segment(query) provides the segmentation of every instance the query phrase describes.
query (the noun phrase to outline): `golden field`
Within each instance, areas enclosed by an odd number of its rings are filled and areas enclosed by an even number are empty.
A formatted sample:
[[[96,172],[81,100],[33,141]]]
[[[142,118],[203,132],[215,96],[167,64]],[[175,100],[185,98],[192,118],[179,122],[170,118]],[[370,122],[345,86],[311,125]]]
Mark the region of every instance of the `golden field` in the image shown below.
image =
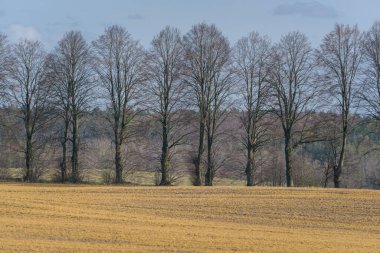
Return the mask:
[[[7,252],[238,252],[380,252],[380,191],[336,189],[247,187],[230,186],[210,187],[142,187],[40,184],[0,184],[0,251]]]

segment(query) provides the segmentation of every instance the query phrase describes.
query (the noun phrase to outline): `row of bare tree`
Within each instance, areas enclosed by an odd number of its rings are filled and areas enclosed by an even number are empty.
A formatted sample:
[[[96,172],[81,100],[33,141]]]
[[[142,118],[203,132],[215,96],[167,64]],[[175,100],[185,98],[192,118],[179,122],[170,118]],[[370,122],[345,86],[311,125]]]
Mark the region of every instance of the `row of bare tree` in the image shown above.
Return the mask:
[[[83,115],[92,107],[101,107],[107,111],[106,119],[111,130],[114,152],[115,183],[122,183],[126,148],[136,129],[136,115],[147,113],[156,119],[161,128],[160,185],[171,185],[171,162],[178,146],[187,143],[190,136],[194,136],[194,129],[189,127],[189,119],[183,111],[192,110],[197,112],[197,151],[192,160],[194,166],[193,185],[212,185],[217,167],[217,151],[214,144],[223,133],[219,129],[231,111],[238,109],[244,133],[240,140],[245,149],[246,159],[245,171],[248,187],[255,184],[254,172],[257,166],[258,154],[271,138],[270,126],[277,117],[283,131],[287,186],[293,186],[294,153],[298,146],[306,143],[340,141],[328,163],[332,169],[335,188],[340,186],[340,179],[344,165],[346,144],[350,128],[350,116],[355,113],[366,114],[380,121],[380,23],[376,22],[369,31],[363,33],[355,26],[337,25],[326,36],[318,49],[313,49],[306,36],[299,32],[290,32],[274,44],[266,37],[254,32],[242,38],[232,48],[228,40],[216,26],[203,23],[195,25],[183,37],[177,28],[167,27],[153,38],[150,49],[146,50],[121,26],[109,26],[99,38],[88,44],[79,31],[67,32],[52,52],[47,53],[40,42],[24,40],[14,45],[9,44],[4,35],[0,35],[0,67],[1,103],[5,106],[14,106],[18,111],[24,126],[25,181],[35,181],[35,158],[46,128],[50,124],[59,122],[59,128],[53,138],[61,144],[61,181],[79,182],[79,131]],[[340,115],[338,131],[332,131],[325,122],[317,123],[311,119],[316,111],[333,111]]]

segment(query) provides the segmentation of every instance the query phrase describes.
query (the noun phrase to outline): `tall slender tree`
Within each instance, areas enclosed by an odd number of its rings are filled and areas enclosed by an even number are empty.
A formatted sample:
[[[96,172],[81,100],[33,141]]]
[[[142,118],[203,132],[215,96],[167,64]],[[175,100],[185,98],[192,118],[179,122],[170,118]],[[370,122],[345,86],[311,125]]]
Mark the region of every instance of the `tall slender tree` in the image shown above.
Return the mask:
[[[69,142],[70,128],[70,121],[71,117],[70,110],[69,93],[68,88],[69,88],[65,71],[64,62],[59,53],[58,46],[54,51],[54,53],[48,54],[47,59],[47,81],[51,83],[51,87],[52,107],[55,112],[58,121],[62,121],[62,127],[59,127],[57,135],[62,149],[61,153],[62,152],[59,164],[60,172],[60,181],[65,183],[68,179],[68,166],[67,162]]]
[[[280,120],[283,132],[285,145],[284,146],[286,173],[286,181],[288,187],[293,186],[293,161],[294,151],[297,146],[305,142],[303,133],[305,129],[301,128],[300,133],[296,130],[296,125],[307,118],[310,114],[313,103],[311,103],[317,92],[317,86],[311,83],[314,65],[312,54],[313,52],[310,44],[306,36],[299,32],[291,32],[281,38],[281,41],[273,48],[271,65],[269,76],[269,80],[273,91],[273,112]]]
[[[5,89],[5,85],[7,77],[9,73],[9,68],[11,64],[11,57],[10,53],[11,51],[6,36],[0,33],[0,91],[0,96],[2,97],[6,94],[4,93]]]
[[[361,105],[364,109],[370,116],[380,122],[380,21],[376,21],[372,26],[365,34],[363,42],[363,57],[364,71],[363,72],[364,76],[364,80],[362,84],[363,88],[359,90],[359,94],[361,102]]]
[[[225,69],[230,57],[230,47],[227,38],[213,25],[209,25],[202,23],[192,27],[192,29],[184,36],[185,58],[185,80],[191,89],[196,101],[195,104],[198,109],[199,119],[199,137],[197,154],[194,160],[195,169],[193,185],[201,185],[203,180],[202,171],[202,161],[205,145],[204,141],[206,132],[207,120],[209,124],[208,126],[209,142],[208,166],[206,174],[208,178],[206,184],[212,184],[212,180],[213,176],[211,156],[213,142],[209,139],[214,137],[214,133],[213,129],[215,126],[211,120],[216,114],[210,118],[210,107],[213,103],[218,106],[213,108],[216,110],[220,109],[217,101],[213,98],[213,94],[221,98],[225,97],[218,92],[215,92],[218,84],[225,85],[227,80],[222,73]]]
[[[56,105],[63,119],[63,135],[61,139],[62,149],[61,174],[63,182],[65,181],[67,170],[67,161],[68,143],[71,143],[71,176],[70,180],[75,183],[79,181],[79,135],[80,119],[88,108],[94,97],[94,78],[92,68],[92,58],[90,48],[80,32],[76,31],[70,31],[59,41],[57,46],[49,58],[49,79],[53,84],[53,93],[57,100]]]
[[[231,97],[234,81],[232,69],[228,67],[215,75],[209,87],[207,87],[206,105],[207,109],[206,124],[207,155],[206,171],[205,176],[205,186],[212,186],[218,166],[217,163],[217,149],[216,145],[218,140],[218,136],[221,134],[219,130],[221,125],[227,118],[230,108],[232,104]]]
[[[115,183],[123,183],[123,165],[122,148],[131,132],[131,126],[136,114],[136,106],[138,102],[138,92],[141,88],[142,82],[142,61],[144,53],[142,48],[137,41],[133,40],[128,32],[122,27],[116,25],[106,28],[105,33],[92,43],[95,53],[95,69],[100,81],[102,89],[105,90],[106,98],[111,117],[107,117],[111,124],[113,132],[113,139],[115,151]]]
[[[149,79],[147,93],[151,97],[149,107],[158,118],[161,128],[161,145],[160,166],[161,178],[160,185],[169,185],[172,183],[171,167],[171,161],[174,154],[174,149],[185,141],[186,137],[189,133],[181,122],[181,110],[183,107],[183,99],[185,95],[185,89],[184,84],[181,79],[183,74],[183,47],[180,32],[177,28],[165,27],[159,34],[155,36],[151,44],[152,47],[148,54],[147,74]]]
[[[25,172],[24,181],[33,181],[36,179],[35,170],[35,154],[37,141],[36,136],[38,132],[42,131],[44,126],[47,121],[47,100],[49,92],[49,87],[45,79],[45,64],[46,54],[40,42],[36,41],[30,41],[26,40],[18,43],[12,48],[13,60],[13,64],[10,73],[10,88],[11,96],[20,110],[22,120],[24,124],[25,134],[25,143],[24,147],[25,161]]]
[[[268,139],[268,128],[265,123],[265,115],[269,112],[268,105],[270,92],[268,82],[268,72],[270,56],[271,44],[268,38],[260,36],[257,32],[252,32],[246,37],[241,38],[237,43],[234,49],[234,57],[236,68],[236,74],[240,84],[239,89],[244,102],[241,120],[244,130],[244,135],[242,139],[246,150],[246,165],[245,170],[247,181],[247,186],[253,186],[255,180],[254,176],[257,166],[257,153],[264,145]]]
[[[337,164],[333,167],[334,173],[334,187],[339,188],[344,163],[347,138],[349,132],[350,123],[349,118],[353,104],[354,99],[357,93],[356,90],[358,79],[359,68],[362,60],[362,35],[357,26],[352,26],[337,24],[332,32],[326,35],[320,48],[317,52],[317,59],[324,72],[325,78],[325,83],[331,95],[332,99],[336,103],[341,119],[341,131],[339,156]]]

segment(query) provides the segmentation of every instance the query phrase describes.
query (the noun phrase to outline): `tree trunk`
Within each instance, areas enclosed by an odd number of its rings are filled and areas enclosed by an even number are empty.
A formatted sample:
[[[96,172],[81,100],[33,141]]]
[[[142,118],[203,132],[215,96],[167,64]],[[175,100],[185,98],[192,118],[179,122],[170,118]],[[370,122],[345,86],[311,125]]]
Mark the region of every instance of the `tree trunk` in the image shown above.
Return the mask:
[[[160,185],[169,185],[171,184],[170,179],[170,172],[169,149],[168,138],[166,122],[164,119],[162,131],[162,144],[161,163],[161,180]]]
[[[346,142],[347,138],[347,129],[346,125],[343,129],[342,144],[338,162],[337,166],[334,166],[334,187],[336,188],[340,188],[340,178],[342,171],[344,161],[345,149]]]
[[[61,182],[66,182],[67,180],[67,145],[70,122],[69,118],[69,114],[70,113],[66,112],[65,126],[64,131],[64,135],[61,143],[62,147],[62,159],[60,164],[61,174]]]
[[[122,174],[123,170],[122,159],[122,146],[123,138],[122,140],[123,134],[123,130],[121,125],[120,127],[120,120],[122,120],[123,114],[120,114],[120,111],[116,110],[114,113],[114,125],[113,129],[114,133],[114,139],[115,157],[114,161],[115,165],[115,176],[114,183],[119,184],[123,182]]]
[[[287,187],[292,187],[294,186],[293,179],[293,175],[292,160],[293,150],[291,142],[290,131],[291,130],[289,130],[285,132],[285,154],[286,172],[286,177]]]
[[[32,181],[33,181],[33,167],[32,162],[33,164],[32,144],[32,136],[29,134],[27,134],[26,146],[25,155],[26,156],[25,158],[26,174],[24,180],[29,182]]]
[[[71,159],[72,167],[72,182],[75,183],[79,181],[78,162],[78,154],[79,146],[78,148],[79,143],[78,138],[78,117],[76,113],[75,115],[74,113],[72,121],[73,119],[72,140],[72,155]]]
[[[195,161],[195,171],[194,180],[193,184],[196,186],[200,186],[202,185],[201,168],[201,162],[204,149],[204,138],[205,126],[204,122],[200,122],[200,128],[199,139],[198,152],[197,157]]]
[[[33,180],[32,161],[32,134],[30,128],[31,119],[30,118],[31,114],[30,109],[30,103],[26,104],[26,110],[24,113],[25,117],[25,121],[24,123],[26,135],[25,152],[25,165],[26,171],[24,181],[31,181]],[[26,99],[28,102],[29,98],[29,93],[27,93],[26,95]]]
[[[207,170],[205,176],[205,185],[208,186],[212,186],[213,184],[213,180],[215,172],[215,168],[214,163],[212,152],[213,139],[211,135],[209,134],[207,134]]]
[[[249,142],[247,149],[247,158],[246,171],[245,169],[247,180],[247,186],[253,186],[254,184],[254,177],[253,173],[255,169],[255,153],[251,144]]]
[[[329,176],[330,167],[329,163],[326,168],[325,174],[324,177],[325,175],[324,180],[324,188],[327,188]]]
[[[67,166],[66,162],[67,150],[67,142],[65,141],[63,142],[62,143],[62,159],[60,164],[61,174],[61,182],[65,182],[67,179]]]
[[[122,173],[123,171],[122,161],[121,146],[122,145],[118,135],[116,130],[115,132],[115,183],[118,184],[122,183],[123,181]]]

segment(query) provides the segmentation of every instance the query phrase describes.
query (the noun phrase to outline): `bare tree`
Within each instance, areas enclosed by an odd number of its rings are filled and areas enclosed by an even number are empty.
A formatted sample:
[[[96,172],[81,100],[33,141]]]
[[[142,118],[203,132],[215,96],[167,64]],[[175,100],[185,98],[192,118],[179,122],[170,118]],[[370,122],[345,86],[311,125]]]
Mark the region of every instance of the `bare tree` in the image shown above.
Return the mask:
[[[207,164],[205,176],[205,186],[212,186],[217,169],[223,165],[225,159],[220,159],[219,164],[217,164],[217,157],[218,157],[216,144],[219,136],[221,133],[218,131],[221,125],[227,117],[232,103],[231,98],[232,90],[234,83],[234,79],[232,75],[232,69],[228,68],[216,74],[207,92],[206,101],[207,110],[206,125],[207,151]]]
[[[380,122],[380,21],[376,21],[373,25],[368,32],[366,32],[364,37],[363,44],[363,57],[365,67],[363,72],[365,76],[362,89],[360,89],[359,94],[361,102],[364,104],[364,108],[370,116]]]
[[[17,44],[12,48],[13,58],[13,64],[10,73],[10,93],[16,106],[19,108],[24,125],[25,133],[25,144],[24,148],[25,158],[25,172],[24,181],[34,181],[37,176],[34,171],[35,167],[35,152],[37,148],[37,141],[42,141],[36,139],[36,134],[41,131],[46,123],[48,118],[46,114],[49,90],[49,86],[45,81],[45,65],[46,54],[40,42],[36,41],[30,41],[26,40]]]
[[[142,66],[143,50],[137,41],[133,40],[130,35],[124,28],[115,25],[107,28],[104,33],[97,40],[92,43],[95,51],[95,69],[101,83],[101,87],[106,91],[106,97],[111,117],[108,118],[113,130],[113,137],[115,152],[115,183],[123,183],[123,166],[122,147],[130,133],[130,128],[136,113],[137,96],[142,84]]]
[[[11,63],[11,55],[10,53],[11,51],[7,41],[6,36],[0,33],[0,97],[3,99],[5,89],[5,85]]]
[[[170,185],[172,182],[171,163],[174,153],[174,149],[179,145],[183,144],[190,132],[187,129],[181,122],[181,110],[183,107],[183,98],[185,95],[185,89],[184,84],[181,79],[183,70],[183,47],[180,32],[177,28],[165,27],[159,34],[155,36],[152,42],[152,47],[148,54],[148,75],[149,79],[147,93],[151,98],[149,105],[154,114],[158,116],[158,120],[161,126],[161,144],[160,167],[161,176],[160,185]]]
[[[320,163],[322,171],[322,176],[321,184],[326,188],[330,180],[333,180],[334,174],[334,169],[338,163],[339,158],[340,142],[340,121],[338,116],[334,113],[324,113],[319,116],[323,118],[324,124],[323,128],[326,133],[325,133],[328,138],[324,141],[320,143],[320,152],[314,152],[315,157]]]
[[[59,164],[60,172],[60,178],[61,182],[66,182],[68,179],[68,168],[67,163],[69,138],[70,130],[70,118],[71,120],[69,95],[67,77],[68,73],[65,72],[64,60],[60,54],[58,46],[53,53],[47,56],[47,81],[51,83],[51,93],[52,101],[51,105],[56,114],[56,118],[63,121],[63,125],[62,129],[58,129],[57,134],[62,150],[61,159]]]
[[[272,64],[269,79],[274,92],[273,111],[280,120],[284,136],[285,144],[284,150],[285,154],[286,175],[287,187],[293,186],[293,156],[294,150],[299,145],[306,142],[311,141],[306,139],[304,126],[300,129],[296,129],[296,125],[306,120],[312,110],[313,105],[312,100],[315,96],[317,91],[316,85],[311,83],[314,64],[313,65],[312,49],[306,36],[299,32],[292,32],[281,38],[280,42],[274,48],[272,56]]]
[[[228,39],[213,25],[209,25],[202,23],[192,27],[192,29],[184,36],[185,58],[185,64],[186,82],[189,86],[196,101],[196,105],[199,111],[199,138],[197,155],[194,160],[195,168],[195,172],[194,185],[202,185],[202,158],[204,151],[204,141],[207,128],[209,146],[207,175],[207,180],[206,184],[212,184],[212,180],[213,176],[211,156],[213,140],[209,139],[214,137],[217,124],[214,124],[216,119],[216,114],[220,108],[222,100],[225,98],[224,93],[220,91],[220,86],[225,86],[228,80],[223,72],[230,57],[230,49]],[[213,104],[214,108],[210,108]],[[212,113],[210,110],[214,110]]]
[[[338,150],[339,152],[338,142],[335,140],[331,140],[329,141],[324,143],[325,147],[324,148],[324,155],[323,159],[325,160],[323,166],[323,186],[326,188],[330,179],[333,178],[334,167],[336,166],[338,158]]]
[[[91,66],[91,55],[90,48],[80,32],[76,31],[70,31],[59,41],[57,46],[49,58],[49,79],[53,84],[53,93],[57,99],[56,104],[59,111],[64,122],[63,131],[63,135],[61,139],[62,151],[61,171],[62,181],[65,181],[67,170],[67,152],[68,148],[67,144],[71,141],[71,181],[75,182],[79,181],[79,158],[78,154],[79,150],[79,133],[80,119],[85,111],[87,110],[93,97],[93,91],[94,85],[93,74]]]
[[[340,175],[341,177],[344,162],[346,145],[347,141],[347,136],[349,132],[349,117],[352,107],[355,94],[355,87],[358,79],[357,77],[358,71],[362,58],[361,46],[362,40],[362,35],[356,26],[351,27],[337,24],[332,32],[326,35],[322,44],[317,52],[318,62],[324,71],[326,84],[333,100],[337,103],[338,109],[341,116],[341,145],[339,153],[338,163],[334,167],[334,186],[339,189],[340,185]]]
[[[244,37],[238,41],[235,47],[234,58],[236,66],[236,73],[241,84],[240,88],[244,103],[241,119],[244,130],[243,143],[245,147],[247,159],[245,171],[247,179],[247,186],[253,186],[255,181],[254,177],[254,173],[257,167],[256,160],[257,153],[264,145],[268,140],[268,136],[267,132],[268,128],[265,123],[264,118],[268,111],[267,105],[269,101],[269,86],[267,81],[271,47],[269,39],[265,37],[261,37],[257,32],[251,32],[248,37]]]

